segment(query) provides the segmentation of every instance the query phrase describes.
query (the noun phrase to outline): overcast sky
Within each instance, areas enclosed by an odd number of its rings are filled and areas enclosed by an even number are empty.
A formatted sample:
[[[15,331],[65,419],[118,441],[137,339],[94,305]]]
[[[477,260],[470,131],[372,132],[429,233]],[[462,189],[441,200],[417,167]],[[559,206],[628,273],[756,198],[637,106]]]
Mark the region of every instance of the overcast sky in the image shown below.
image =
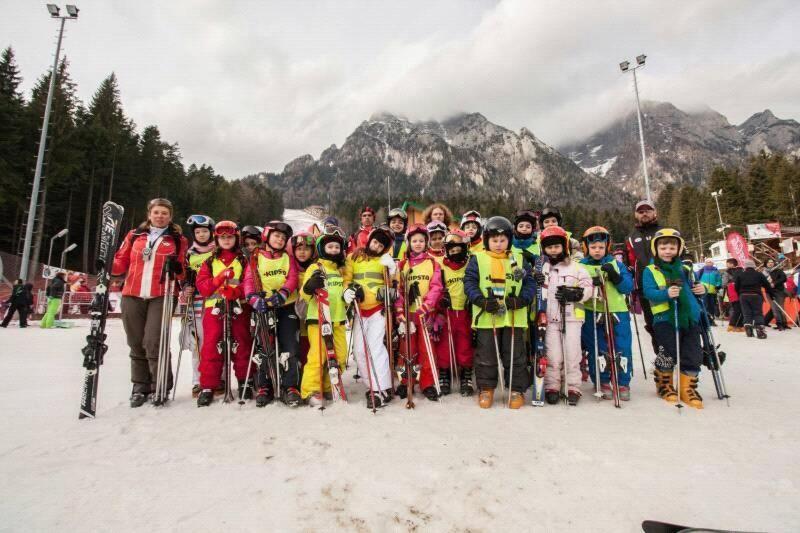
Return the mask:
[[[644,52],[649,58],[639,77],[642,99],[670,101],[685,109],[708,105],[738,124],[753,113],[769,107],[780,118],[800,119],[800,38],[800,1],[708,0],[699,2],[633,1],[628,2],[508,0],[390,1],[148,1],[74,0],[81,10],[78,22],[68,22],[64,46],[81,99],[87,102],[103,78],[116,71],[126,112],[141,128],[156,123],[167,141],[179,143],[186,164],[205,162],[230,179],[263,170],[278,171],[294,157],[310,152],[316,158],[329,144],[341,145],[354,128],[374,112],[385,110],[416,119],[443,118],[458,112],[479,111],[492,121],[516,130],[524,125],[551,145],[588,135],[633,106],[632,76],[619,73],[618,62]],[[0,0],[0,47],[13,45],[27,92],[52,61],[57,23],[49,19],[43,1]]]

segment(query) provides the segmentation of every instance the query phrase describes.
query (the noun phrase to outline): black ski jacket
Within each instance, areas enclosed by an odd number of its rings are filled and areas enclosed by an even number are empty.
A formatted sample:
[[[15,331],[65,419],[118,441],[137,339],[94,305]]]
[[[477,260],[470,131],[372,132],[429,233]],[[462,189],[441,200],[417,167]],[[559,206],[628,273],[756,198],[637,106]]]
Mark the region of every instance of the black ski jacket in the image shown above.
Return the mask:
[[[627,239],[626,243],[627,257],[626,257],[628,266],[634,269],[634,274],[635,288],[640,289],[642,282],[642,275],[645,268],[649,265],[652,258],[650,243],[653,237],[658,230],[662,229],[658,221],[642,226],[636,226]]]
[[[736,276],[734,280],[734,285],[737,292],[740,296],[744,294],[756,294],[761,295],[761,288],[766,289],[767,293],[771,295],[772,293],[772,289],[764,275],[753,268],[747,268]]]

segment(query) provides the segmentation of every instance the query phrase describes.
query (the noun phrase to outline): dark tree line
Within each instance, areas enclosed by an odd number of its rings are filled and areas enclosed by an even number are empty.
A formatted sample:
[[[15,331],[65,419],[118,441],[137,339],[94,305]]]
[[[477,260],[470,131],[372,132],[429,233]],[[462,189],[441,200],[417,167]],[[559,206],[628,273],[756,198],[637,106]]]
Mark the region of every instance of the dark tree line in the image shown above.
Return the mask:
[[[122,230],[130,229],[144,219],[147,200],[159,196],[169,198],[175,206],[175,220],[179,225],[192,213],[204,213],[216,218],[259,224],[281,215],[283,208],[282,198],[257,179],[227,180],[207,164],[183,166],[178,144],[163,140],[157,126],[149,125],[140,131],[124,111],[115,73],[104,79],[87,105],[76,97],[76,87],[69,74],[69,62],[65,57],[58,67],[49,130],[31,262],[46,261],[48,239],[64,228],[69,228],[69,240],[78,244],[80,253],[69,255],[68,268],[92,272],[95,256],[97,231],[102,203],[111,199],[127,208]],[[8,47],[0,55],[0,213],[0,250],[20,254],[50,76],[50,71],[38,78],[28,99],[20,91],[21,76],[12,48]]]

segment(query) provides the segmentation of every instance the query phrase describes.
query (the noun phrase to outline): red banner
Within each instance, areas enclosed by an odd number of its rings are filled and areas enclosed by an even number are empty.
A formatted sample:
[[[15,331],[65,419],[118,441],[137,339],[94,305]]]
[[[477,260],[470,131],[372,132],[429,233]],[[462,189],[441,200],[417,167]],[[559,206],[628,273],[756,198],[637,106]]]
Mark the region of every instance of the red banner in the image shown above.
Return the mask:
[[[732,232],[727,235],[726,244],[727,249],[730,255],[737,260],[740,266],[743,265],[745,260],[749,258],[749,254],[746,240],[742,235],[736,232]]]

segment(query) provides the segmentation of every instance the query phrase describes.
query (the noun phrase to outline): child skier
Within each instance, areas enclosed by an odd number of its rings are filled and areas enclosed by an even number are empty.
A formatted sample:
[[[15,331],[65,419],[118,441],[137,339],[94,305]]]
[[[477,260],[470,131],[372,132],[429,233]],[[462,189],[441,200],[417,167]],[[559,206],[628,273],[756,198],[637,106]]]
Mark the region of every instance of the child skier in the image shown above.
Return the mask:
[[[445,237],[448,231],[448,227],[443,222],[437,221],[432,221],[426,226],[429,238],[429,244],[428,253],[441,265],[443,259],[445,255],[444,242]]]
[[[262,236],[262,248],[256,249],[255,257],[251,257],[244,278],[244,291],[251,306],[256,313],[274,312],[277,325],[279,364],[280,399],[293,408],[301,404],[301,399],[298,389],[300,377],[300,366],[298,358],[298,336],[299,322],[294,306],[297,296],[298,275],[296,263],[286,250],[286,246],[292,235],[292,230],[289,225],[279,221],[271,221],[265,227]],[[259,376],[259,389],[256,396],[256,406],[263,407],[272,400],[272,390],[277,384],[270,383],[263,373]]]
[[[413,396],[413,390],[408,389],[408,372],[416,372],[417,365],[421,368],[418,383],[423,393],[430,401],[437,401],[439,397],[434,381],[438,376],[438,372],[430,360],[436,357],[428,349],[426,339],[428,340],[427,323],[440,300],[443,288],[439,263],[427,253],[428,237],[426,227],[421,224],[413,224],[408,230],[407,235],[408,249],[407,258],[400,262],[398,268],[400,283],[395,308],[399,333],[404,338],[407,334],[412,353],[406,353],[406,342],[401,338],[400,347],[406,358],[400,365],[402,382],[397,389],[398,396],[405,399],[407,394]],[[404,309],[407,304],[411,324],[407,323]],[[407,368],[409,362],[413,368]]]
[[[202,325],[204,304],[204,298],[195,289],[195,281],[201,267],[212,255],[215,249],[215,240],[213,234],[215,223],[213,219],[205,215],[198,214],[189,216],[187,223],[193,241],[186,254],[186,277],[183,291],[187,304],[192,306],[194,331],[189,323],[180,333],[180,338],[185,340],[185,348],[192,351],[193,381],[192,394],[196,399],[200,393],[200,351],[203,341],[203,329]],[[221,387],[218,393],[222,393]]]
[[[514,224],[514,237],[512,243],[512,250],[516,250],[520,252],[527,261],[533,265],[535,256],[540,255],[540,246],[535,232],[538,224],[538,220],[536,215],[533,211],[527,210],[521,210],[516,213]]]
[[[384,306],[392,304],[385,302],[386,297],[384,269],[387,269],[390,278],[396,274],[396,263],[389,253],[393,238],[387,227],[377,227],[369,234],[367,247],[358,249],[346,260],[344,275],[344,302],[349,306],[355,303],[357,313],[351,333],[354,338],[352,346],[360,373],[364,376],[363,382],[372,387],[366,391],[367,408],[380,407],[392,399],[392,378],[388,354],[384,341],[386,333],[386,321],[383,314]]]
[[[399,261],[405,257],[407,246],[405,236],[408,218],[406,213],[402,209],[396,208],[390,211],[387,217],[387,224],[393,235],[393,243],[390,252],[395,261]]]
[[[611,255],[611,237],[607,229],[597,225],[586,230],[583,235],[583,250],[585,257],[580,261],[591,277],[593,284],[593,297],[584,304],[586,314],[581,333],[582,343],[589,353],[589,372],[592,382],[597,386],[596,379],[597,375],[595,354],[606,359],[605,370],[599,374],[601,391],[604,399],[612,399],[613,393],[611,386],[610,362],[606,329],[608,322],[612,323],[617,366],[617,377],[619,388],[619,400],[630,401],[630,384],[632,372],[632,340],[629,314],[625,297],[633,290],[633,280],[629,270]],[[610,317],[605,316],[605,305],[601,298],[600,287],[604,287]],[[599,346],[595,348],[595,337]],[[598,321],[598,314],[602,316]]]
[[[434,349],[436,353],[440,387],[443,394],[449,394],[451,389],[451,357],[454,357],[457,366],[461,396],[469,396],[473,395],[473,355],[471,323],[464,287],[464,279],[468,257],[468,238],[462,230],[452,230],[445,238],[445,256],[441,264],[441,269],[444,288],[439,305],[439,314],[443,316],[443,329],[439,334],[438,341],[434,341]]]
[[[239,397],[243,396],[248,371],[250,350],[252,339],[250,333],[250,312],[247,306],[242,305],[243,292],[240,283],[242,279],[246,263],[240,249],[238,229],[236,223],[229,221],[222,221],[215,225],[214,234],[217,247],[212,256],[202,264],[196,280],[197,290],[205,298],[203,318],[204,339],[202,347],[200,371],[200,385],[202,389],[197,400],[198,407],[209,406],[213,401],[215,389],[220,386],[220,374],[224,369],[223,345],[231,346],[231,357],[239,389]],[[223,338],[224,323],[227,319],[231,325],[230,339]]]
[[[548,360],[548,368],[544,378],[545,398],[548,404],[555,404],[559,401],[562,385],[570,405],[577,405],[581,395],[580,389],[581,377],[580,365],[582,357],[580,337],[584,314],[583,303],[592,296],[592,281],[587,271],[570,257],[569,250],[569,238],[567,232],[557,225],[551,225],[543,230],[540,235],[541,250],[546,256],[547,261],[543,266],[543,274],[547,280],[545,289],[547,297],[547,325],[545,342]],[[567,382],[562,384],[562,370]]]
[[[291,252],[297,266],[298,278],[302,280],[307,270],[316,259],[316,253],[315,240],[312,234],[302,231],[292,237],[290,241]],[[299,323],[299,350],[298,355],[301,368],[300,371],[302,377],[302,370],[306,362],[306,358],[310,347],[309,343],[306,320],[307,306],[307,302],[302,298],[298,298],[295,302],[295,309]]]
[[[243,242],[243,254],[247,260],[261,244],[261,235],[264,229],[257,226],[251,225],[246,225],[241,229],[241,233]]]
[[[303,279],[301,297],[308,303],[306,321],[310,346],[302,378],[301,396],[311,406],[318,407],[324,405],[324,399],[332,399],[331,386],[331,371],[337,372],[340,380],[348,358],[345,328],[347,313],[343,297],[344,287],[342,271],[345,263],[345,241],[342,232],[337,228],[332,232],[321,235],[316,242],[316,248],[319,259],[308,268]],[[326,334],[326,327],[329,320],[330,334]],[[327,291],[327,305],[324,297]]]
[[[552,226],[563,227],[563,218],[559,209],[547,207],[548,208],[543,209],[540,215],[540,220],[542,229]],[[572,233],[565,230],[569,244],[568,248],[570,257],[574,260],[577,261],[583,258],[583,255],[580,242],[572,237]]]
[[[490,217],[483,229],[483,242],[485,250],[476,252],[469,260],[464,276],[464,290],[472,306],[472,327],[477,330],[475,354],[476,383],[479,390],[479,407],[486,409],[491,407],[499,376],[500,383],[508,386],[509,393],[508,407],[518,409],[524,404],[524,392],[529,385],[529,376],[526,366],[525,338],[528,326],[528,307],[535,297],[536,285],[530,273],[531,265],[524,261],[521,253],[511,250],[513,227],[505,217]]]
[[[697,393],[698,376],[703,357],[699,324],[701,310],[696,298],[691,295],[702,296],[706,291],[701,283],[692,284],[690,280],[691,272],[681,264],[680,257],[685,248],[685,243],[679,232],[668,227],[657,231],[651,241],[652,262],[644,271],[642,281],[644,295],[650,303],[653,314],[653,335],[659,347],[655,362],[654,376],[658,395],[669,403],[678,403],[678,394],[673,385],[673,374],[679,350],[680,360],[679,392],[681,401],[698,409],[703,409],[702,397]],[[680,346],[676,346],[676,326],[678,330]]]
[[[484,246],[482,238],[482,221],[480,213],[475,210],[470,210],[463,214],[460,223],[460,229],[465,232],[470,242],[470,252],[473,253],[483,250]]]

